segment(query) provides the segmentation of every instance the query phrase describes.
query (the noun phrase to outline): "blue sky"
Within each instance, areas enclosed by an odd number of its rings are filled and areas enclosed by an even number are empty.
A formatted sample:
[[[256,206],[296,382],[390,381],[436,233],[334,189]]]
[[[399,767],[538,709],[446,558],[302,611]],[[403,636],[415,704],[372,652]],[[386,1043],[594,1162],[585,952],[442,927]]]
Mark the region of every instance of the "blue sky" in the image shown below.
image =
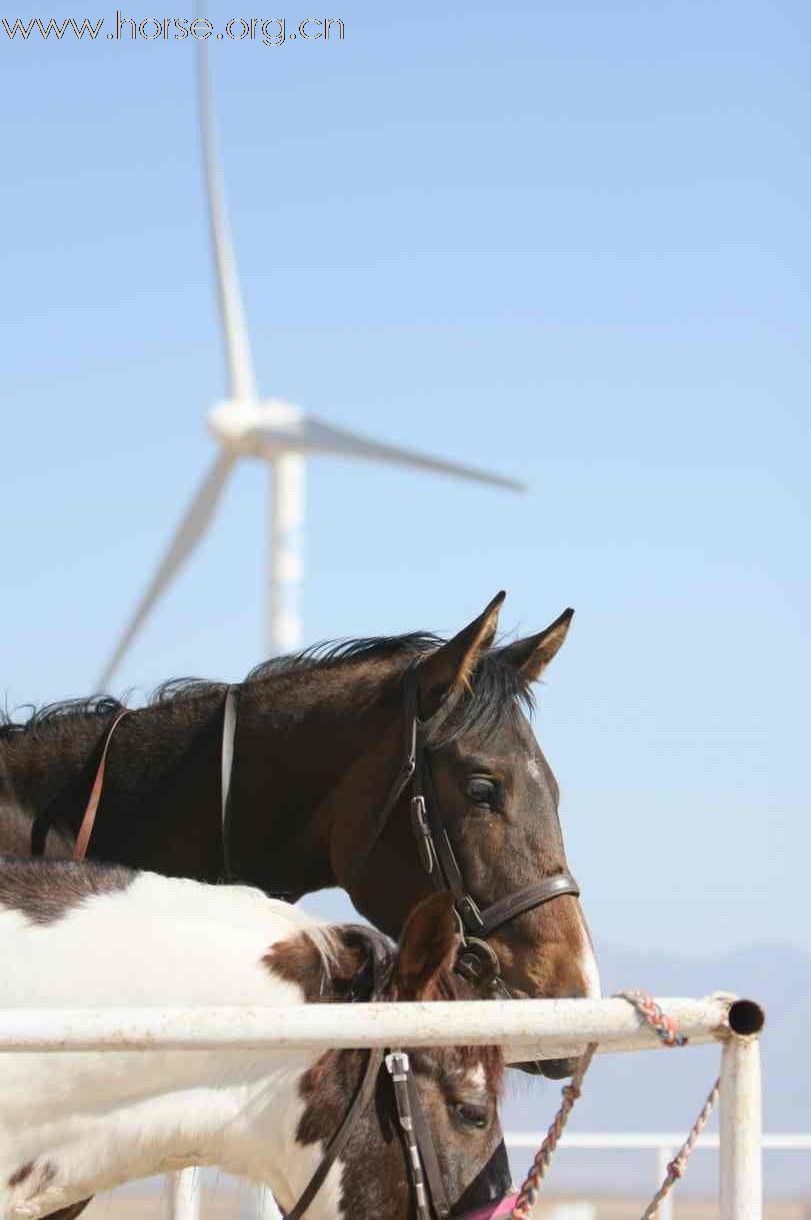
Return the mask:
[[[227,192],[261,386],[341,425],[500,470],[530,483],[524,498],[416,475],[319,460],[310,467],[306,639],[464,625],[500,586],[509,589],[504,628],[536,631],[570,603],[578,610],[572,632],[539,697],[538,734],[562,785],[564,830],[598,941],[708,953],[753,940],[807,943],[809,602],[808,7],[797,3],[678,3],[385,8],[356,2],[328,12],[345,20],[344,41],[212,44],[212,66]],[[0,30],[0,178],[3,222],[2,363],[4,596],[0,605],[1,690],[9,706],[86,693],[212,451],[202,414],[224,389],[202,199],[190,43],[8,41]],[[245,464],[233,480],[212,533],[150,622],[120,673],[120,691],[188,672],[236,679],[260,658],[265,472]],[[114,7],[81,11],[57,0],[47,12],[20,1],[12,16],[116,18]],[[209,7],[215,23],[243,13],[218,1]],[[311,13],[285,8],[289,26]],[[164,14],[129,5],[135,18]]]

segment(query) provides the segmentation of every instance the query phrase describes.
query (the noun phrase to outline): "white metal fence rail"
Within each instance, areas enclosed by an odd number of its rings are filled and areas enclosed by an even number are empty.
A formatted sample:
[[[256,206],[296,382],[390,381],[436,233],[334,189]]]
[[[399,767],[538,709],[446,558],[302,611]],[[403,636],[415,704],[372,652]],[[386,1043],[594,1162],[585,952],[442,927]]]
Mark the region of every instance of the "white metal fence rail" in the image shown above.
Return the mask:
[[[534,1058],[560,1058],[580,1054],[589,1042],[597,1042],[600,1053],[663,1047],[629,1003],[620,999],[598,1000],[551,1000],[313,1005],[293,1008],[168,1010],[152,1009],[109,1009],[48,1011],[0,1010],[0,1052],[102,1051],[233,1048],[316,1050],[369,1047],[501,1044],[512,1063]],[[761,1087],[758,1036],[763,1016],[756,1004],[715,995],[702,1000],[664,999],[658,1001],[692,1045],[717,1041],[721,1046],[719,1198],[721,1220],[761,1220]],[[193,1220],[200,1202],[195,1177],[182,1173],[175,1177],[173,1198],[176,1220]],[[669,1051],[677,1057],[690,1048]]]

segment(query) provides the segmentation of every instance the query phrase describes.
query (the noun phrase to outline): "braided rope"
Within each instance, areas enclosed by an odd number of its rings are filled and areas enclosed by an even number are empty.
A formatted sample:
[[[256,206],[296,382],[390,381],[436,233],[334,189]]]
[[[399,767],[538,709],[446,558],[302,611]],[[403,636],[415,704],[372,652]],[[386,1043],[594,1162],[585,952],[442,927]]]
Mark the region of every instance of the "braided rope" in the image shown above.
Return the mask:
[[[540,1185],[546,1173],[573,1106],[581,1094],[582,1082],[597,1048],[597,1043],[590,1043],[579,1059],[571,1080],[562,1090],[562,1101],[544,1140],[535,1157],[531,1168],[519,1192],[510,1215],[510,1220],[528,1220],[540,1190]]]
[[[673,1019],[666,1015],[650,994],[638,989],[627,989],[617,993],[615,998],[622,998],[632,1004],[645,1021],[655,1032],[665,1045],[680,1047],[687,1044],[687,1038],[679,1033]]]
[[[676,1155],[668,1165],[666,1176],[653,1198],[644,1211],[642,1220],[653,1220],[657,1216],[660,1205],[677,1181],[683,1176],[687,1162],[718,1098],[720,1085],[720,1077],[718,1077],[708,1095],[704,1104],[687,1137]]]
[[[597,1048],[597,1043],[590,1043],[581,1057],[569,1084],[563,1087],[561,1104],[516,1198],[509,1220],[529,1220],[543,1180],[574,1104],[581,1095],[582,1083]],[[670,1163],[664,1180],[642,1216],[642,1220],[655,1220],[660,1204],[675,1184],[683,1175],[687,1161],[718,1097],[720,1078],[715,1083],[684,1143]],[[667,1047],[681,1047],[687,1044],[687,1038],[678,1032],[676,1024],[659,1006],[649,994],[636,988],[617,993],[617,997],[629,1002]]]

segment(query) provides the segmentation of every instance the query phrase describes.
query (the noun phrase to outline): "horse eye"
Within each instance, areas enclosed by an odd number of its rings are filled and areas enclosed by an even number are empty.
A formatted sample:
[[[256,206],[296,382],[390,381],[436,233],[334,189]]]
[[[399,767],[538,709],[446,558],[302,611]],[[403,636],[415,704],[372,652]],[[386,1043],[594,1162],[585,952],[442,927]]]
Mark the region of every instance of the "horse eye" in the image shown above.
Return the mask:
[[[468,783],[467,790],[467,795],[474,803],[482,805],[488,805],[492,803],[496,794],[497,787],[494,781],[483,777],[475,777]]]
[[[459,1121],[466,1126],[482,1129],[488,1127],[488,1114],[487,1107],[469,1103],[455,1103],[453,1107],[454,1112]]]

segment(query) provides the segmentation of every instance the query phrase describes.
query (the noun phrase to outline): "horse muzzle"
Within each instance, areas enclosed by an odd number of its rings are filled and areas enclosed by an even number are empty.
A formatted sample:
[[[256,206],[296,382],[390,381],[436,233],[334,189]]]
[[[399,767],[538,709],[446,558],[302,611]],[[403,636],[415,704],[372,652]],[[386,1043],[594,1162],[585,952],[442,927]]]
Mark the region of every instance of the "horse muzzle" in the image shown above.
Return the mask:
[[[533,1075],[539,1075],[552,1080],[560,1080],[572,1076],[577,1066],[578,1058],[566,1058],[568,1059],[538,1060],[509,1064],[511,1068]]]

